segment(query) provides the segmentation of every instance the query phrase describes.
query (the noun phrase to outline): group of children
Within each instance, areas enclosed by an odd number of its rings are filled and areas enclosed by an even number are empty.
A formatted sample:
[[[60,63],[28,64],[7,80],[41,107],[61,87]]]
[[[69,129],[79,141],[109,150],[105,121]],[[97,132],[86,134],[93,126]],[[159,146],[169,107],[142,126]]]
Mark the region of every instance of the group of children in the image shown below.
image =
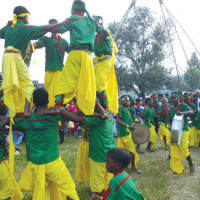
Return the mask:
[[[163,141],[163,146],[165,150],[169,150],[170,168],[176,173],[180,174],[184,172],[184,167],[181,161],[182,159],[186,159],[188,161],[190,169],[190,174],[194,174],[195,170],[189,150],[189,146],[192,147],[196,146],[200,144],[200,136],[198,128],[200,123],[199,117],[200,115],[200,111],[197,112],[197,108],[195,104],[191,101],[193,95],[186,93],[183,97],[183,103],[181,103],[180,98],[178,93],[172,92],[169,99],[165,98],[160,98],[160,103],[154,101],[153,97],[146,99],[146,104],[143,111],[141,111],[137,117],[141,118],[144,125],[145,125],[149,128],[150,136],[146,151],[150,152],[154,152],[156,141],[158,137]],[[176,144],[171,144],[170,140],[172,123],[175,115],[184,115],[184,123],[182,136],[181,140],[180,145]],[[136,117],[131,117],[131,113],[133,113],[130,107],[131,98],[125,95],[121,99],[121,106],[126,109],[127,115],[124,114],[122,119],[125,124],[131,125],[131,118],[134,119]],[[159,121],[159,127],[157,132],[155,126],[155,121]],[[121,136],[120,126],[118,129],[118,138],[122,137]],[[154,109],[155,105],[158,103],[158,107]],[[135,110],[139,110],[137,106],[135,106]],[[121,109],[118,114],[120,117],[121,113]],[[191,125],[187,122],[190,120],[191,121]],[[139,154],[144,152],[138,151]],[[131,129],[131,127],[128,128]],[[125,133],[125,131],[122,132]]]
[[[60,24],[56,19],[51,19],[48,25],[42,26],[31,26],[28,21],[30,13],[24,6],[16,6],[13,12],[13,20],[0,30],[0,38],[5,40],[5,50],[2,63],[3,82],[1,88],[1,94],[4,98],[5,105],[1,106],[0,113],[0,126],[2,130],[0,134],[0,160],[0,199],[4,200],[8,199],[19,200],[23,198],[20,188],[31,192],[33,200],[50,200],[79,199],[76,191],[75,184],[59,153],[57,138],[58,122],[71,121],[81,123],[86,134],[84,138],[90,142],[81,143],[79,148],[75,178],[81,182],[85,177],[90,183],[91,192],[96,195],[90,199],[132,199],[144,200],[143,195],[138,192],[132,177],[123,171],[131,161],[133,171],[140,173],[136,166],[137,155],[129,139],[130,132],[123,134],[124,129],[122,127],[122,139],[117,146],[126,148],[129,153],[120,148],[115,148],[113,137],[113,123],[110,110],[117,114],[118,110],[118,101],[117,84],[114,66],[115,62],[115,52],[117,48],[108,30],[103,29],[103,18],[99,16],[91,17],[84,2],[80,0],[74,0],[71,11],[71,16]],[[13,174],[14,166],[12,128],[18,130],[25,130],[26,138],[27,164],[17,185]],[[46,90],[42,89],[35,90],[27,68],[30,63],[31,55],[36,48],[46,48],[45,77],[45,86]],[[73,100],[78,107],[78,111],[70,112],[62,109],[63,103]],[[9,163],[5,137],[6,132],[5,128],[8,123],[10,127],[9,136]],[[70,44],[59,35],[70,31]],[[122,123],[119,116],[119,124],[130,129],[134,129],[130,122],[128,126]],[[97,56],[94,60],[96,64],[95,69],[91,57],[91,51]],[[65,51],[69,53],[65,66],[63,63]],[[48,32],[52,32],[52,37],[42,37]],[[9,117],[5,116],[8,107],[10,111]],[[34,106],[34,111],[30,110],[32,102]],[[30,40],[38,40],[33,45]],[[125,137],[129,138],[127,142]]]

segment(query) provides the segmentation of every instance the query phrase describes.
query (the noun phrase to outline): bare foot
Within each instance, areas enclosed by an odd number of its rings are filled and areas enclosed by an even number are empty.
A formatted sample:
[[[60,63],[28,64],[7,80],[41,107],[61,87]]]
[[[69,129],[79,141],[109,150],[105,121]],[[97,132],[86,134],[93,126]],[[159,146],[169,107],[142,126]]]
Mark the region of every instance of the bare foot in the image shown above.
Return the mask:
[[[142,172],[142,171],[136,168],[132,168],[132,172],[134,173],[141,174]]]

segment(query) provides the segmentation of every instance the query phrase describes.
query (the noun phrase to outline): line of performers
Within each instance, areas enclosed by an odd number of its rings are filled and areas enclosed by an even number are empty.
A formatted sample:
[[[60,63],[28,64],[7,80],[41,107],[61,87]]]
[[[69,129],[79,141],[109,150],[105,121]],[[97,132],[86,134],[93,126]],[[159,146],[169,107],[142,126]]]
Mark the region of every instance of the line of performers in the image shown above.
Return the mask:
[[[79,147],[77,161],[75,178],[80,182],[90,181],[91,199],[125,199],[144,200],[144,196],[137,190],[134,179],[123,170],[131,163],[133,172],[141,173],[136,167],[137,156],[134,145],[129,135],[119,138],[118,146],[126,148],[128,152],[121,148],[115,148],[113,136],[113,126],[112,113],[118,113],[118,101],[117,84],[114,67],[117,48],[108,30],[103,29],[103,18],[99,16],[91,17],[84,2],[80,0],[75,0],[72,5],[71,16],[60,24],[56,19],[51,19],[48,25],[42,26],[31,26],[28,21],[30,13],[24,6],[16,6],[13,12],[13,20],[0,30],[0,38],[5,40],[5,50],[3,56],[2,66],[3,80],[1,88],[1,95],[4,99],[4,104],[0,106],[0,199],[23,200],[22,189],[30,191],[33,200],[60,200],[69,199],[78,200],[75,184],[59,153],[57,138],[57,129],[59,121],[63,122],[68,120],[82,124],[84,131],[84,138]],[[18,130],[25,130],[26,136],[27,165],[21,176],[19,183],[17,185],[14,175],[14,146],[12,136],[12,128]],[[34,86],[30,78],[28,70],[32,53],[38,48],[42,47],[46,50],[45,73],[45,89],[38,89],[34,90]],[[63,109],[63,103],[74,99],[78,108],[78,112],[69,112]],[[122,127],[121,131],[134,130],[133,126],[126,127],[120,118],[119,122]],[[70,44],[59,35],[70,31]],[[8,132],[7,125],[9,125],[9,151],[8,151],[5,138]],[[63,68],[63,61],[65,52],[69,53],[66,63]],[[97,55],[94,59],[95,67],[91,58],[92,51]],[[48,32],[52,32],[52,37],[42,37]],[[38,40],[33,45],[30,40]],[[29,108],[35,107],[33,111]],[[7,115],[9,108],[9,117]]]

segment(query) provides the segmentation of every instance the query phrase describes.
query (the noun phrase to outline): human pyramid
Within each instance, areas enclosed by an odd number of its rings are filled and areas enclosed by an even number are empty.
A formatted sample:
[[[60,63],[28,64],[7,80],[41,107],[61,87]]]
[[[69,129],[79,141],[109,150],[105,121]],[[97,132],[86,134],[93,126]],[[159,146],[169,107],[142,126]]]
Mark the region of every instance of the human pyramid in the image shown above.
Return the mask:
[[[0,38],[5,39],[5,50],[2,63],[3,80],[1,90],[1,95],[5,101],[0,106],[0,200],[10,199],[15,200],[24,199],[21,190],[27,190],[31,192],[33,200],[50,200],[79,199],[74,181],[69,172],[59,153],[57,138],[58,122],[72,121],[81,124],[84,134],[78,150],[75,178],[78,182],[90,182],[91,199],[123,200],[127,199],[142,200],[146,198],[137,190],[134,179],[124,170],[131,162],[131,170],[135,173],[142,173],[135,165],[139,159],[135,145],[131,137],[131,130],[134,134],[135,127],[133,124],[137,108],[134,108],[133,100],[124,95],[118,104],[117,84],[114,66],[115,62],[115,54],[118,50],[108,30],[103,28],[103,19],[100,15],[91,17],[84,2],[80,0],[74,0],[69,18],[60,23],[55,19],[49,20],[49,25],[41,26],[30,26],[28,20],[30,13],[24,6],[15,7],[13,13],[13,21],[9,21],[7,25],[0,30]],[[159,129],[160,136],[162,135],[165,147],[169,144],[169,135],[168,124],[172,123],[175,114],[185,116],[194,114],[194,110],[186,104],[180,104],[176,94],[171,94],[171,100],[174,107],[168,110],[164,101],[157,113],[160,117],[162,124]],[[18,185],[14,177],[14,146],[12,136],[12,129],[25,130],[26,136],[27,165],[22,174]],[[38,89],[34,90],[34,86],[30,78],[28,70],[32,53],[36,49],[45,47],[46,52],[45,71],[45,89]],[[177,173],[182,173],[184,168],[180,160],[185,158],[189,161],[191,175],[195,172],[187,145],[188,137],[188,127],[187,120],[185,120],[184,129],[181,146],[171,145],[171,168]],[[151,123],[154,119],[155,111],[152,107],[152,102],[148,100],[148,105],[143,112],[138,112],[138,117],[142,118],[150,131],[150,137],[146,151],[153,152],[157,137],[155,128]],[[112,117],[113,113],[117,114],[118,134],[117,149],[113,137],[113,122]],[[75,112],[70,112],[63,108],[64,101],[69,103],[73,99],[79,110]],[[70,44],[59,35],[70,30]],[[9,151],[8,151],[5,138],[9,133]],[[66,63],[63,65],[65,52],[69,53]],[[48,32],[52,32],[52,37],[42,37]],[[91,56],[92,51],[96,56],[92,61]],[[39,40],[32,44],[30,40]],[[10,127],[8,132],[6,124]],[[94,68],[93,60],[96,64]],[[139,152],[139,144],[137,150]]]

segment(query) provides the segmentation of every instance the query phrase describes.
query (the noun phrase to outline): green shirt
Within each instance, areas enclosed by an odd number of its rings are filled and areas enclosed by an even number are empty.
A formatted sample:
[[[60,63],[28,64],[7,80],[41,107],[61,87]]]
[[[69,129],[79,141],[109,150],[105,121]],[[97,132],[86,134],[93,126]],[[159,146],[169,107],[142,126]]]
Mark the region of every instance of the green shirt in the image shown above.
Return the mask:
[[[39,39],[46,34],[45,27],[46,26],[30,26],[26,24],[25,24],[20,20],[18,20],[16,24],[15,24],[13,28],[9,26],[7,26],[3,27],[0,31],[0,38],[5,39],[5,48],[8,48],[6,47],[11,46],[21,51],[22,55],[26,53],[25,52],[29,44],[30,40],[35,40]]]
[[[135,184],[135,180],[127,173],[124,171],[118,171],[110,181],[109,186],[107,190],[104,195],[103,199],[106,200],[145,200],[145,198],[138,190]]]
[[[191,126],[196,126],[197,124],[196,118],[195,114],[191,115],[189,117],[192,122]],[[196,111],[197,110],[196,105],[192,103],[193,104],[189,105],[190,109],[194,111]]]
[[[173,107],[169,110],[169,122],[173,123],[172,122],[174,117],[176,113],[176,111],[184,112],[185,111],[189,111],[190,109],[190,108],[187,104],[183,103],[184,104],[180,104],[177,108]],[[184,125],[183,129],[184,131],[188,131],[189,130],[188,127],[188,121],[187,116],[184,116]]]
[[[156,110],[152,107],[147,106],[148,107],[145,107],[143,116],[144,115],[148,120],[153,121],[154,121],[155,111]],[[144,119],[144,125],[146,125],[149,129],[151,127],[150,122],[149,122]]]
[[[197,121],[197,130],[200,130],[200,122]],[[200,111],[198,111],[197,116],[197,120],[200,120]]]
[[[131,113],[129,112],[128,108],[124,108],[121,104],[119,108],[119,114],[118,112],[117,118],[121,119],[119,120],[126,124],[130,126],[131,126],[133,122],[132,119]],[[130,134],[127,130],[127,128],[119,124],[118,123],[117,128],[118,137],[122,137]]]
[[[103,33],[101,32],[97,34],[96,37],[95,41],[94,52],[97,57],[101,57],[103,55],[112,55],[112,51],[111,40],[109,36],[108,37],[104,37]]]
[[[165,110],[161,107],[163,106],[159,106],[159,112],[161,112],[162,110],[162,112],[159,118],[159,121],[165,124],[166,126],[168,123],[168,122]]]
[[[31,161],[34,164],[40,165],[41,164],[45,164],[53,161],[59,158],[59,152],[57,138],[57,132],[58,122],[61,121],[67,121],[60,115],[39,115],[35,113],[32,116],[28,117],[18,116],[14,118],[14,126],[17,127],[22,128],[26,130],[26,143],[28,148],[27,151],[27,160]]]
[[[58,29],[60,33],[63,33],[67,31],[70,31],[70,45],[72,48],[75,47],[79,47],[88,49],[88,50],[93,52],[94,51],[95,35],[96,32],[100,33],[103,29],[104,28],[99,25],[96,25],[93,19],[88,18],[85,16],[76,15],[72,15],[72,16],[68,18],[70,22],[68,26],[62,25],[59,26]]]
[[[45,62],[45,71],[53,70],[57,70],[62,71],[64,64],[63,64],[65,52],[68,52],[69,54],[69,43],[64,39],[59,36],[59,37],[56,41],[53,36],[51,37],[44,37],[35,43],[39,44],[38,45],[37,48],[40,48],[45,47],[45,53],[46,57]]]
[[[88,128],[88,133],[90,137],[89,148],[89,157],[93,160],[97,162],[106,162],[106,156],[109,149],[115,148],[115,145],[113,137],[113,123],[112,118],[110,118],[106,120],[102,119],[99,117],[83,117],[84,122],[83,120],[84,125]]]
[[[129,106],[128,109],[131,115],[133,121],[135,118],[135,111],[134,107]]]

